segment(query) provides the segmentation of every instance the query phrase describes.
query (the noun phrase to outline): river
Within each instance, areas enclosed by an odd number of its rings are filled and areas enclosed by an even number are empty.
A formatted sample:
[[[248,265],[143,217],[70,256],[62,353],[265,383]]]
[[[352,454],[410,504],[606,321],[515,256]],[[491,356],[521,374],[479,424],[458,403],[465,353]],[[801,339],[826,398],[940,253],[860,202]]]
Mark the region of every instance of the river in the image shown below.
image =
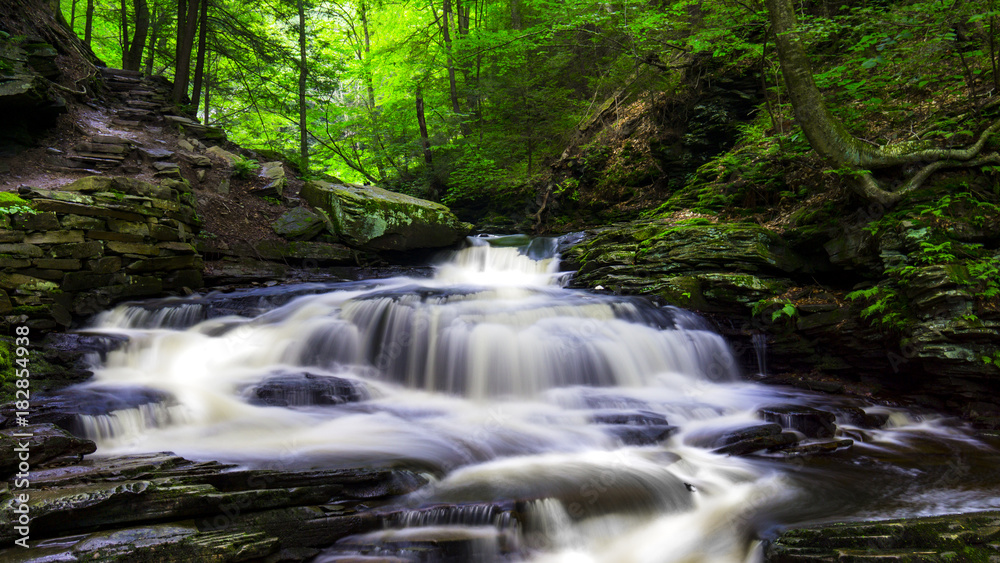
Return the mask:
[[[681,309],[656,306],[644,300],[564,288],[568,274],[559,271],[557,239],[478,238],[441,260],[430,275],[358,281],[287,285],[120,306],[97,317],[88,332],[128,336],[127,345],[109,354],[87,386],[119,393],[156,393],[162,400],[109,414],[80,417],[81,430],[107,455],[169,450],[188,458],[279,469],[384,466],[417,469],[431,484],[383,508],[385,530],[343,539],[315,559],[322,563],[364,554],[424,561],[414,546],[429,538],[462,538],[466,551],[455,560],[558,562],[747,562],[761,559],[760,541],[786,525],[848,519],[939,514],[1000,507],[1000,486],[990,476],[999,459],[996,448],[953,419],[836,396],[754,383],[723,339],[702,318]],[[774,439],[780,429],[765,424],[760,411],[776,412],[788,441],[743,456],[725,448],[750,435]]]

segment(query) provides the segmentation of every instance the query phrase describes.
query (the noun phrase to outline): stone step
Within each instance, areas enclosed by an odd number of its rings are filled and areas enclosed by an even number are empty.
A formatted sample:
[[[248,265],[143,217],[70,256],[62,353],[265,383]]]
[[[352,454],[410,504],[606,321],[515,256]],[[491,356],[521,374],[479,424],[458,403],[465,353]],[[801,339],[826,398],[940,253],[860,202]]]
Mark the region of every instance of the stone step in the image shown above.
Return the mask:
[[[142,71],[128,70],[109,67],[103,67],[99,69],[103,76],[127,77],[132,78],[142,78],[146,75]]]
[[[138,89],[142,87],[140,84],[134,84],[116,83],[106,82],[106,84],[111,91],[115,93],[122,94]]]
[[[50,165],[46,165],[45,170],[53,172],[72,173],[76,173],[90,175],[102,175],[103,171],[84,167],[78,168],[64,166]]]
[[[117,154],[98,152],[93,152],[79,151],[79,149],[75,155],[69,155],[69,157],[78,156],[108,160],[122,161],[127,157],[123,154]]]
[[[95,135],[91,137],[91,142],[95,143],[111,145],[127,145],[135,143],[128,139],[119,136],[107,135]]]
[[[85,166],[89,165],[99,168],[111,168],[119,166],[120,162],[117,160],[105,158],[98,156],[74,155],[69,155],[67,159],[81,163]]]
[[[165,109],[164,104],[156,102],[146,101],[142,100],[126,99],[126,105],[132,108],[158,111]]]
[[[133,128],[140,128],[142,125],[140,121],[135,120],[131,120],[120,118],[113,118],[111,121],[112,124],[117,125],[122,127]]]
[[[94,153],[113,155],[125,155],[132,149],[126,144],[110,144],[86,142],[75,144],[74,150],[79,152]]]
[[[153,112],[137,109],[125,109],[117,111],[117,116],[122,119],[137,121],[156,121],[160,116]]]

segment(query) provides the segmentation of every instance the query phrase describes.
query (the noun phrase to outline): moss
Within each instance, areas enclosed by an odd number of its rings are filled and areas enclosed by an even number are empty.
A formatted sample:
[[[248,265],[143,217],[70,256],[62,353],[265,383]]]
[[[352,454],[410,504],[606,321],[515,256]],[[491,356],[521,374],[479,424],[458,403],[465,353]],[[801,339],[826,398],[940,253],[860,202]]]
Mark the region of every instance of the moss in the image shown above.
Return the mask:
[[[30,205],[30,202],[10,192],[0,192],[0,207],[22,206],[26,206]]]
[[[12,382],[14,378],[14,371],[12,346],[13,342],[11,338],[7,337],[0,337],[0,403],[6,402],[12,399],[13,389]]]
[[[18,306],[13,309],[14,314],[22,315],[26,315],[33,316],[39,313],[44,313],[49,311],[49,307],[45,305],[21,305],[23,306]]]

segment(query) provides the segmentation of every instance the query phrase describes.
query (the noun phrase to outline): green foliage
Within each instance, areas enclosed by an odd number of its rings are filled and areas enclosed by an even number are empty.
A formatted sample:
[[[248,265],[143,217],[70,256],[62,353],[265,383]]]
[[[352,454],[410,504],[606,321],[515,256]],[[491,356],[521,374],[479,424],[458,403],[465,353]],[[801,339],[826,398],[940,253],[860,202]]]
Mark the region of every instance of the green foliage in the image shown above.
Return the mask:
[[[0,192],[0,215],[29,214],[33,214],[37,213],[33,208],[31,202],[23,199],[11,192]]]
[[[847,300],[860,301],[866,305],[861,311],[861,317],[882,328],[900,330],[908,324],[908,318],[905,312],[905,304],[897,290],[891,287],[874,286],[872,288],[851,292],[846,295]]]
[[[259,168],[259,164],[256,160],[242,157],[238,157],[232,164],[233,174],[236,178],[244,179],[248,179],[256,175]]]
[[[282,205],[281,201],[278,199],[274,197],[269,196],[265,196],[261,198],[269,204],[273,206],[278,206]]]
[[[13,394],[13,384],[15,377],[13,358],[13,353],[11,348],[12,340],[8,337],[0,337],[0,402],[4,402],[11,399]]]
[[[763,299],[756,302],[752,305],[751,310],[753,316],[759,316],[769,311],[771,312],[771,322],[776,322],[780,319],[785,318],[790,320],[799,316],[799,311],[795,304],[790,301],[780,299],[779,297],[774,297]]]
[[[791,319],[798,316],[798,311],[794,304],[790,303],[784,303],[781,308],[773,312],[771,318],[772,322],[784,317]]]

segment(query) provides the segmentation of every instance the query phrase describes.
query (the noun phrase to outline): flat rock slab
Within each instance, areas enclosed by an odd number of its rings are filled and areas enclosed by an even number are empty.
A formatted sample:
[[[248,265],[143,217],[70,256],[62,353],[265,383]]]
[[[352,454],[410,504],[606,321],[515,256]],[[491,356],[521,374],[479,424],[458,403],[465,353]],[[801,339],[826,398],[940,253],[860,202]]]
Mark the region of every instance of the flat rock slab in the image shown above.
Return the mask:
[[[266,533],[272,548],[330,545],[339,537],[375,528],[378,521],[374,515],[359,516],[349,507],[406,494],[426,485],[426,479],[410,471],[382,469],[303,470],[292,468],[266,469],[245,469],[215,462],[194,462],[167,453],[104,457],[94,457],[69,465],[32,471],[29,505],[32,517],[32,545],[46,538],[78,536],[58,543],[62,552],[80,551],[79,534],[93,534],[95,530],[107,530],[87,537],[95,539],[106,533],[156,529],[161,523],[173,523],[196,528],[182,534],[218,531],[245,534]],[[5,522],[13,521],[16,500],[9,494],[0,494],[0,512]],[[17,534],[9,525],[0,530],[0,546],[11,545]],[[132,545],[145,556],[147,545]],[[188,553],[175,545],[170,553]],[[333,502],[340,508],[320,509]],[[148,560],[185,560],[156,558]]]
[[[871,562],[891,561],[898,562],[995,561],[1000,555],[1000,512],[982,512],[962,515],[832,524],[788,530],[765,547],[765,560],[769,563],[810,563],[846,561]]]
[[[172,151],[165,149],[151,148],[153,149],[141,148],[139,150],[141,154],[153,160],[164,160],[173,157],[175,153]]]

